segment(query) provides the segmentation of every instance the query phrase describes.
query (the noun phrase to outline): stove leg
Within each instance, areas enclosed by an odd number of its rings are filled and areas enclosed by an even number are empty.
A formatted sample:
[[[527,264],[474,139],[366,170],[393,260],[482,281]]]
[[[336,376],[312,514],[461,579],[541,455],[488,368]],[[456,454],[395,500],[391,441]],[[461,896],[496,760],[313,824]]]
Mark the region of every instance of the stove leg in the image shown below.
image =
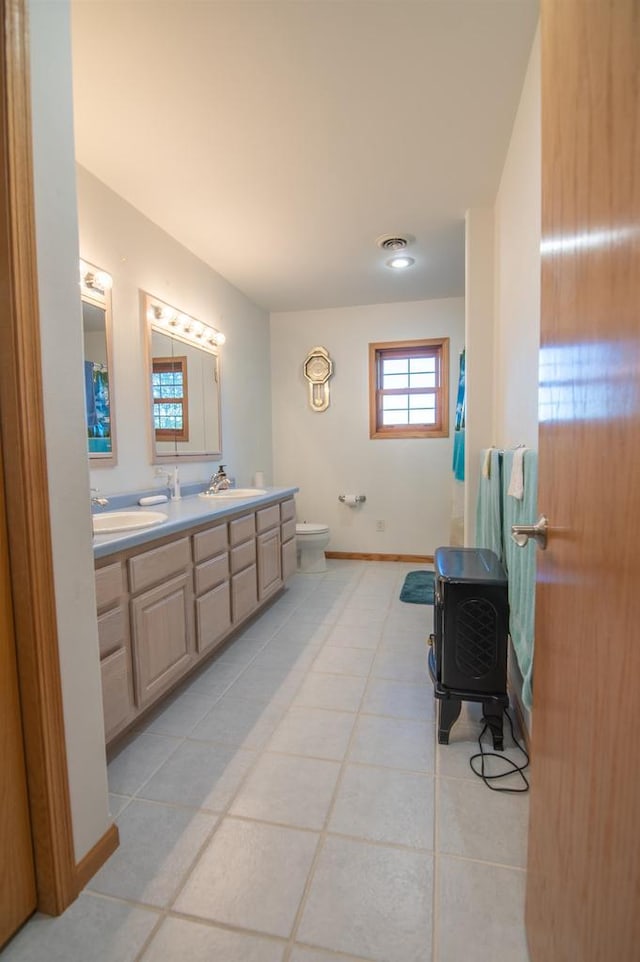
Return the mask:
[[[483,712],[484,718],[489,725],[493,741],[493,747],[495,751],[504,751],[503,736],[503,707],[494,703],[483,702]]]
[[[438,702],[438,743],[445,745],[449,744],[449,736],[451,728],[459,716],[461,709],[461,700],[457,699],[445,699]]]

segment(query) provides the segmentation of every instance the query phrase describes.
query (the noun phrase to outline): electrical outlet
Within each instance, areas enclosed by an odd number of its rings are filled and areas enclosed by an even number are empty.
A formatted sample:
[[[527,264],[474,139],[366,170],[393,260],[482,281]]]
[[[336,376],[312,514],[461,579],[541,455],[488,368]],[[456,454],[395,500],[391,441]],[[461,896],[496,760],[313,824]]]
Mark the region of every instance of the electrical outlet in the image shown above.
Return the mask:
[[[386,522],[383,520],[380,520],[376,521],[376,531],[379,532],[384,532],[386,527]]]

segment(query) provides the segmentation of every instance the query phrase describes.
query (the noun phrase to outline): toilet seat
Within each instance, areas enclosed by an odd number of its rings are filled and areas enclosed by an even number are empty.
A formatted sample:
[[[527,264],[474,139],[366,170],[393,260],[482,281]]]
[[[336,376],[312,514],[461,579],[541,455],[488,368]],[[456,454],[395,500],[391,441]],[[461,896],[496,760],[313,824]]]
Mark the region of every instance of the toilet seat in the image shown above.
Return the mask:
[[[318,523],[301,522],[296,524],[296,535],[325,534],[329,532],[329,526]]]

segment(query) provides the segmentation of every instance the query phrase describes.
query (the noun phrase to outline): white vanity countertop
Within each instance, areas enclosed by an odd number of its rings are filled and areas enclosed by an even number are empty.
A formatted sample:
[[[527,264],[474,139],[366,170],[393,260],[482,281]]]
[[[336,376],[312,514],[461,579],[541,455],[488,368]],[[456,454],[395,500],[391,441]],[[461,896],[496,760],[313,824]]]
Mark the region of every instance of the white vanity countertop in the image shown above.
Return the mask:
[[[168,521],[146,528],[93,536],[94,558],[99,559],[129,548],[148,543],[201,524],[219,519],[252,509],[257,509],[292,496],[300,489],[296,487],[267,487],[264,495],[226,500],[222,503],[195,494],[186,496],[179,500],[174,500],[146,507],[128,507],[126,511],[153,512],[160,511],[168,515]]]

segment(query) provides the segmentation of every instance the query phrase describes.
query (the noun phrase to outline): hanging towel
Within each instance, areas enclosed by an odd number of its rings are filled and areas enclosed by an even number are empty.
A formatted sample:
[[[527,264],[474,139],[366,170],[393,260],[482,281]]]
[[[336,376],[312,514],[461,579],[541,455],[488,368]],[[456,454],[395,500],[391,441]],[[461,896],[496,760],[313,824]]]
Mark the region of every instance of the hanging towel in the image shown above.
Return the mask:
[[[482,472],[479,482],[476,517],[476,546],[491,549],[502,561],[504,554],[502,540],[502,485],[501,476],[502,454],[496,449],[489,449],[481,452],[481,465],[484,465],[485,459],[489,459],[489,469],[486,478]]]
[[[456,431],[454,435],[453,458],[453,469],[455,480],[463,482],[465,479],[464,465],[465,457],[465,430],[461,429]]]
[[[513,462],[521,451],[523,478],[523,497],[519,500],[513,497],[504,496],[504,520],[503,533],[504,561],[508,574],[510,615],[509,620],[509,629],[514,652],[523,678],[522,701],[529,710],[532,704],[532,689],[531,684],[534,648],[535,600],[536,576],[536,543],[532,540],[522,548],[517,546],[511,536],[511,524],[534,524],[537,518],[538,452],[521,448],[516,451],[504,452],[503,483],[506,490],[506,479],[512,476]]]
[[[513,453],[513,457],[509,485],[507,492],[508,495],[522,501],[524,494],[524,475],[523,462],[526,449],[525,445],[519,445]]]
[[[482,464],[482,468],[481,473],[482,477],[486,479],[490,479],[491,475],[491,455],[494,448],[489,448],[483,452],[481,460]]]

